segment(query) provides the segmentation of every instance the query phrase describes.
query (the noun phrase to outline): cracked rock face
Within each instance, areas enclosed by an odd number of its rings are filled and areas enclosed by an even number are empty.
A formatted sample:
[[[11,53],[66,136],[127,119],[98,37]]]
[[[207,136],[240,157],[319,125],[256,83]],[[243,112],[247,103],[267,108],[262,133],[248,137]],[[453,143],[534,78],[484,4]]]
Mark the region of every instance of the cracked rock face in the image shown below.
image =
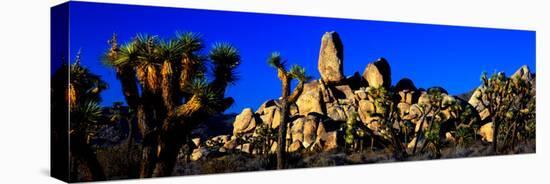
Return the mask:
[[[320,51],[319,56],[318,65],[318,69],[322,79],[325,83],[332,84],[338,83],[342,82],[345,78],[343,70],[343,45],[337,32],[326,32],[322,38]]]

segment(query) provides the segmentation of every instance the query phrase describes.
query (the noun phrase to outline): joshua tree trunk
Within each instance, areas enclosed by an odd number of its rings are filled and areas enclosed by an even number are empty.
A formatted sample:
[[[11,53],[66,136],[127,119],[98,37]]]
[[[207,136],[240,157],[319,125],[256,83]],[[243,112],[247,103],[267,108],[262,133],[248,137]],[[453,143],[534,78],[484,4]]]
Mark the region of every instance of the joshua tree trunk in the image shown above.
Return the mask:
[[[182,144],[183,137],[178,136],[177,132],[182,132],[180,131],[176,130],[180,128],[172,127],[163,128],[163,133],[159,137],[159,149],[158,160],[155,166],[153,173],[153,177],[170,176],[176,163],[177,155]],[[165,125],[169,126],[175,124],[176,122],[172,120],[174,118],[170,118],[166,120]]]
[[[207,118],[207,116],[203,114],[202,118],[195,117],[187,118],[184,120],[179,119],[174,113],[169,116],[165,121],[162,128],[161,133],[158,137],[158,159],[154,167],[153,176],[154,177],[170,176],[172,173],[177,160],[177,156],[181,147],[186,139],[186,137],[193,127],[200,122],[199,119]]]
[[[416,151],[418,144],[420,138],[423,133],[423,127],[425,120],[425,115],[422,115],[420,124],[419,129],[416,133],[416,138],[415,143],[413,147],[413,154],[417,153],[416,152]]]
[[[177,158],[179,151],[187,137],[194,127],[212,115],[204,110],[205,106],[201,101],[199,96],[193,95],[191,99],[184,104],[176,108],[173,112],[169,112],[168,116],[163,123],[162,127],[160,129],[160,134],[157,136],[158,146],[157,154],[158,158],[152,173],[154,177],[168,176],[172,174]],[[228,107],[232,103],[232,99],[225,99],[221,108],[224,109]]]
[[[142,137],[142,150],[140,170],[139,174],[140,178],[147,178],[152,176],[152,170],[154,166],[156,159],[156,137],[154,134],[153,129],[150,125],[151,121],[152,121],[147,111],[151,111],[143,105],[139,105],[137,113],[138,123]]]
[[[280,122],[278,136],[277,160],[277,169],[284,169],[285,167],[286,155],[286,134],[287,130],[288,112],[288,97],[290,94],[290,80],[287,76],[285,71],[284,73],[286,74],[281,77],[282,83],[282,95],[280,104],[281,104]]]
[[[436,117],[434,116],[433,115],[429,122],[428,127],[428,128],[427,132],[431,132],[434,125],[433,126],[434,122],[434,121]],[[422,145],[420,151],[423,152],[423,151],[427,145],[428,144],[427,140],[425,140]],[[440,112],[440,108],[437,108],[434,112],[433,114],[439,114]],[[440,105],[441,104],[437,105],[440,106]]]
[[[498,146],[497,142],[498,138],[499,124],[497,121],[496,115],[492,117],[493,123],[493,135],[492,150],[494,154],[497,154],[498,150],[497,146]]]

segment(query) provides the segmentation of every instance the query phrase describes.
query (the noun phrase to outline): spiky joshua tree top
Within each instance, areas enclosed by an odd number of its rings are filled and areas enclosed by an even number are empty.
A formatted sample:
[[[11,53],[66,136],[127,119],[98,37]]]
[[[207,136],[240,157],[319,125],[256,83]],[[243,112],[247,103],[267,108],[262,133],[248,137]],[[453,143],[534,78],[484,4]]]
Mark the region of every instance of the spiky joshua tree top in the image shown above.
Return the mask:
[[[226,87],[237,80],[235,69],[240,65],[240,56],[237,49],[229,43],[219,43],[215,44],[208,55],[202,55],[203,43],[200,36],[195,33],[187,33],[179,33],[173,38],[166,40],[158,37],[138,34],[132,41],[119,47],[116,35],[109,41],[111,47],[105,54],[105,63],[116,71],[117,76],[121,83],[124,95],[130,109],[135,110],[140,131],[143,137],[144,153],[140,176],[145,177],[170,175],[174,165],[178,150],[186,136],[196,125],[213,115],[224,111],[233,103],[233,99],[224,97]],[[208,76],[208,71],[212,71],[212,76]]]

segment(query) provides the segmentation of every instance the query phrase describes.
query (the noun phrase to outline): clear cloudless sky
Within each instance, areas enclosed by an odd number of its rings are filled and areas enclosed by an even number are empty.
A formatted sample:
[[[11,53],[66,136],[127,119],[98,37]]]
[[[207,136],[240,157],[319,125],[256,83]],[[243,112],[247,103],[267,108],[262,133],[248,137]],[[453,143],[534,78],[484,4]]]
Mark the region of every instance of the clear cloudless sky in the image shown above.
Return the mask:
[[[348,76],[356,72],[362,73],[367,64],[381,57],[387,58],[391,66],[393,84],[403,77],[411,78],[418,87],[427,88],[433,86],[442,86],[452,94],[460,94],[471,90],[480,84],[479,77],[483,71],[489,72],[502,71],[510,75],[523,65],[527,65],[535,73],[535,31],[526,31],[418,24],[296,16],[171,8],[75,2],[70,2],[70,53],[73,59],[80,48],[82,52],[82,63],[109,83],[109,88],[102,93],[103,100],[102,104],[106,106],[118,101],[124,101],[119,83],[113,70],[101,64],[100,60],[102,53],[108,49],[107,41],[114,33],[118,34],[120,43],[128,42],[138,33],[144,33],[168,39],[174,36],[176,31],[190,31],[200,33],[203,37],[205,48],[202,52],[207,53],[215,42],[229,42],[238,48],[242,58],[242,63],[238,69],[240,80],[228,89],[226,95],[234,98],[236,103],[226,112],[240,112],[242,108],[249,107],[256,108],[266,100],[280,97],[280,83],[276,75],[276,71],[268,66],[266,61],[271,52],[278,51],[288,60],[289,64],[298,64],[306,68],[307,73],[317,79],[319,75],[317,64],[321,38],[325,31],[338,31],[344,44],[344,73]]]

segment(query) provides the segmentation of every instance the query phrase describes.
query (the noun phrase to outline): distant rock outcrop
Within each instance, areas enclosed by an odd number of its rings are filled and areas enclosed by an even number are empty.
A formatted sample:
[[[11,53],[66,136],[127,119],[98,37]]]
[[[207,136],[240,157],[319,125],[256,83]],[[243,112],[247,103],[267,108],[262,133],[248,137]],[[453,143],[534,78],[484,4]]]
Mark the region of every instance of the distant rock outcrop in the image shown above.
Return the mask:
[[[528,81],[532,81],[532,77],[533,79],[531,72],[527,66],[525,65],[524,65],[518,69],[511,77],[512,80],[514,81],[521,80]]]

